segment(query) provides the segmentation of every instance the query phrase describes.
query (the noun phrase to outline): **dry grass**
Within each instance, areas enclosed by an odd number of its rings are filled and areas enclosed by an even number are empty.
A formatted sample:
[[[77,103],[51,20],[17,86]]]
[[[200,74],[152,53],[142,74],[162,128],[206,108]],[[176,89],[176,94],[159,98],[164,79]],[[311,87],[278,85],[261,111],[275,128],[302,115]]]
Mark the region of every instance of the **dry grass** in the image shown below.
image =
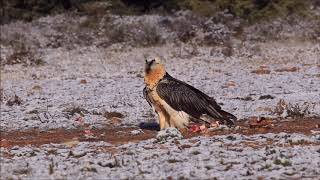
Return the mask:
[[[109,22],[107,26],[104,27],[105,34],[106,36],[109,40],[108,44],[123,43],[127,43],[133,46],[134,47],[147,47],[160,45],[164,43],[165,42],[160,33],[156,25],[153,25],[150,23],[138,21],[132,24],[113,24]]]
[[[294,104],[294,105],[290,103],[285,102],[285,100],[281,99],[280,99],[275,108],[272,112],[280,116],[285,118],[288,117],[297,118],[301,118],[306,117],[309,113],[310,115],[310,111],[309,109],[310,107],[307,103],[305,106],[301,106],[298,104]]]
[[[186,43],[193,39],[196,35],[196,33],[193,21],[188,21],[188,20],[184,18],[181,18],[174,20],[172,23],[171,29],[176,33],[177,39],[181,41],[182,42]]]
[[[32,47],[28,44],[26,43],[28,42],[26,36],[23,34],[14,33],[13,35],[4,37],[5,36],[1,36],[1,44],[11,48],[12,52],[5,58],[1,60],[1,65],[8,65],[21,64],[27,66],[35,66],[44,65],[45,63],[41,58],[38,52]]]

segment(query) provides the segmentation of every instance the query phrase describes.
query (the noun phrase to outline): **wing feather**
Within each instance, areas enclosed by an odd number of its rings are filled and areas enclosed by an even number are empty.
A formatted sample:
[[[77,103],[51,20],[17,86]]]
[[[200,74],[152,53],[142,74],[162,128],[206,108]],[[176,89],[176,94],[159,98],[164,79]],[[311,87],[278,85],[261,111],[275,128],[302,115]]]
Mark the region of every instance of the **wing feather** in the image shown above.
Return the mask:
[[[158,83],[156,90],[159,96],[163,99],[173,108],[178,111],[183,111],[189,114],[195,118],[200,118],[200,115],[207,114],[213,118],[218,119],[225,120],[236,119],[236,117],[229,113],[222,110],[220,106],[216,102],[214,99],[205,94],[199,90],[185,83],[174,78],[169,75],[166,75],[166,79],[163,80]]]
[[[143,91],[143,95],[146,100],[147,100],[148,104],[152,107],[151,99],[150,98],[148,94],[149,92],[147,91],[149,91],[147,87],[144,87]]]

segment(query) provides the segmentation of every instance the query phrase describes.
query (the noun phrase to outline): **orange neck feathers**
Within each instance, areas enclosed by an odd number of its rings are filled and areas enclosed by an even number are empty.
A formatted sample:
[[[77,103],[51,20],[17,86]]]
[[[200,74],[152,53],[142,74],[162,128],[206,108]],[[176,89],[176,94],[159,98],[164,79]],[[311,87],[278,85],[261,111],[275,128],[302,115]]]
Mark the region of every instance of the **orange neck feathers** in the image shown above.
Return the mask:
[[[159,65],[159,66],[153,69],[148,72],[145,72],[144,81],[148,88],[153,89],[157,84],[165,75],[166,73],[163,66],[161,65]]]

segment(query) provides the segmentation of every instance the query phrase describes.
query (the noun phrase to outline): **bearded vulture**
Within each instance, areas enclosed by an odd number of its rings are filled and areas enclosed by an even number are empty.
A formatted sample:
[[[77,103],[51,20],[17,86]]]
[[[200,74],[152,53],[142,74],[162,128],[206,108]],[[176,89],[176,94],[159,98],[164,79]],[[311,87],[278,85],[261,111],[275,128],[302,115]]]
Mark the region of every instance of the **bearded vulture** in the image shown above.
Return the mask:
[[[144,82],[146,86],[143,91],[144,97],[152,108],[153,107],[159,118],[160,130],[170,127],[174,127],[180,129],[188,128],[190,122],[209,124],[217,121],[221,124],[225,124],[229,126],[232,126],[237,118],[233,115],[221,109],[221,108],[214,99],[215,98],[210,97],[199,90],[186,83],[174,78],[167,73],[164,66],[158,57],[152,60],[145,62],[145,67]]]

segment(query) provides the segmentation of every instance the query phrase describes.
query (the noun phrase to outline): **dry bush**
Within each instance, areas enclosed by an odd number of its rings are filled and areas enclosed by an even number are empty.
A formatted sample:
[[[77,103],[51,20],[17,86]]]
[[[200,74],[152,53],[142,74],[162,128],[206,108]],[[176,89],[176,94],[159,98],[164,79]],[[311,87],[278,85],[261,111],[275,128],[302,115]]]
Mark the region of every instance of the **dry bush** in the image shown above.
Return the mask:
[[[108,119],[115,118],[113,117],[120,118],[124,118],[124,115],[121,113],[115,111],[111,111],[111,112],[106,111],[103,116]]]
[[[96,15],[89,15],[84,21],[80,22],[79,27],[81,28],[85,28],[95,30],[100,27],[99,26],[99,25],[101,17],[100,17]]]
[[[7,102],[6,103],[7,106],[20,105],[22,104],[22,99],[18,96],[15,94],[13,97],[9,98]]]
[[[207,17],[199,16],[190,11],[186,11],[177,14],[178,17],[173,19],[172,23],[169,23],[170,30],[174,32],[178,40],[185,43],[195,40],[198,45],[214,46],[218,45],[227,44],[231,37],[239,26],[239,23],[230,23],[234,21],[233,17],[229,14],[223,13],[216,13],[216,15],[211,17]]]
[[[183,12],[179,12],[176,14],[177,18],[173,19],[172,23],[169,24],[169,29],[173,32],[175,33],[177,39],[185,43],[190,41],[196,37],[197,35],[197,31],[201,30],[202,26],[206,19],[207,18],[201,17],[199,16],[190,11],[185,11]]]
[[[125,24],[120,24],[118,25],[110,26],[105,28],[105,31],[106,35],[109,40],[109,44],[120,43],[128,41],[130,38],[130,32],[128,31],[129,29],[129,25]]]
[[[212,46],[222,44],[228,41],[229,41],[230,37],[232,34],[228,27],[226,25],[222,24],[221,23],[217,24],[211,20],[210,20],[205,23],[203,31],[204,31],[205,35],[203,41],[204,44],[210,46]]]
[[[137,24],[137,28],[136,30],[132,32],[133,42],[135,44],[138,46],[140,46],[144,47],[160,45],[164,43],[164,40],[161,35],[158,29],[158,27],[149,23],[146,23],[140,22]]]
[[[12,53],[9,54],[6,58],[1,60],[1,65],[7,65],[22,64],[26,66],[37,66],[42,65],[45,63],[37,53],[33,47],[27,45],[27,38],[23,35],[19,34],[15,34],[12,36],[7,38],[6,40],[6,44],[12,49]]]
[[[76,114],[81,114],[79,115],[84,116],[84,114],[89,113],[87,110],[77,105],[71,104],[69,105],[64,109],[61,111],[67,114],[65,115],[69,116],[67,117],[69,118],[75,115]]]
[[[108,39],[108,45],[114,44],[117,43],[127,43],[135,47],[144,47],[160,45],[164,43],[164,40],[161,35],[159,31],[157,26],[150,24],[152,23],[142,22],[138,22],[131,24],[115,24],[111,22],[108,25],[104,27],[105,29],[105,34]]]
[[[275,108],[273,111],[275,114],[280,116],[284,118],[290,117],[295,118],[301,118],[306,116],[311,113],[309,109],[311,107],[308,105],[306,105],[303,107],[298,104],[293,105],[293,104],[285,102],[285,100],[281,99],[280,99]]]
[[[176,33],[177,39],[185,43],[188,42],[196,36],[196,33],[194,28],[192,22],[187,20],[183,18],[181,19],[176,19],[172,24],[172,30]]]

